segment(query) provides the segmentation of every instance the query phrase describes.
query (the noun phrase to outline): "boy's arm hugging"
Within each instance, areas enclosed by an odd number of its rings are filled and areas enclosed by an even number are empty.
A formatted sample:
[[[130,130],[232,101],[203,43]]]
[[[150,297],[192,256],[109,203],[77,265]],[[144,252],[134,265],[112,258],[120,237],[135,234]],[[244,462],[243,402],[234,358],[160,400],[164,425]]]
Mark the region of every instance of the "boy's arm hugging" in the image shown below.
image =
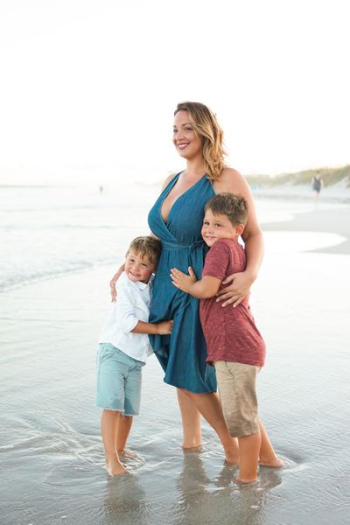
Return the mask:
[[[133,295],[132,289],[117,286],[118,297],[117,300],[118,313],[121,317],[121,323],[125,333],[147,334],[166,335],[171,333],[174,321],[170,320],[158,323],[150,323],[145,320],[139,320],[140,315],[135,304],[137,300]],[[147,319],[148,317],[148,311],[147,313]]]
[[[189,276],[177,269],[172,269],[170,274],[173,285],[179,289],[199,299],[205,299],[213,297],[217,294],[221,284],[221,280],[217,278],[209,276],[203,276],[201,280],[197,280],[196,276],[192,268],[188,267]]]

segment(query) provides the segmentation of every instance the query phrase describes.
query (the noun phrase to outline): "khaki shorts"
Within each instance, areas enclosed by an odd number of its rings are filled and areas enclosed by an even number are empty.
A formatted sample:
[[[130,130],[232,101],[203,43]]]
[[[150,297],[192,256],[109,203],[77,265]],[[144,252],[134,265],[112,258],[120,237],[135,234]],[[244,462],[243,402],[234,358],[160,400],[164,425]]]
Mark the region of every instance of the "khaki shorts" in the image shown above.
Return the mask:
[[[240,363],[224,361],[218,361],[214,363],[217,377],[219,392],[225,420],[232,437],[248,436],[259,432],[258,421],[258,407],[256,391],[256,379],[260,370],[260,366],[249,365]]]

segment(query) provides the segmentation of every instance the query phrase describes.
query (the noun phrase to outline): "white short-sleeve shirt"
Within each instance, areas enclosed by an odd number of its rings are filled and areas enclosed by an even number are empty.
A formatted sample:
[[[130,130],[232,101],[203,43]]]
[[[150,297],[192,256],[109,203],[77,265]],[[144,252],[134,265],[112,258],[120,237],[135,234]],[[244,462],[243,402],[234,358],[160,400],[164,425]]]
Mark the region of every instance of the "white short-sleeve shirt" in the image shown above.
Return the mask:
[[[104,325],[99,339],[99,343],[110,343],[122,351],[127,355],[141,362],[146,362],[146,357],[152,353],[149,343],[148,335],[135,333],[130,332],[136,327],[138,321],[148,322],[149,318],[149,309],[151,297],[151,292],[153,275],[148,283],[130,281],[125,272],[123,272],[116,283],[117,299],[112,306],[108,317]]]

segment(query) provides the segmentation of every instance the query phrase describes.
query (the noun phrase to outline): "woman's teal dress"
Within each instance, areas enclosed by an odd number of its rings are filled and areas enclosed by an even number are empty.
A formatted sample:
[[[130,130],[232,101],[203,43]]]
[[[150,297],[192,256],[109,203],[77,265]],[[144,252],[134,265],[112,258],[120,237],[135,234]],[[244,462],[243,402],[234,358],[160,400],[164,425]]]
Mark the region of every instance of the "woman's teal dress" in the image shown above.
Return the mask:
[[[163,202],[179,178],[179,173],[171,181],[158,198],[150,212],[148,218],[150,229],[162,241],[162,251],[155,278],[149,321],[155,323],[173,318],[174,324],[171,336],[150,335],[150,342],[159,361],[165,372],[164,381],[169,384],[195,393],[216,392],[216,380],[214,368],[206,364],[206,345],[199,318],[199,301],[191,296],[177,289],[172,283],[170,277],[170,269],[177,268],[188,274],[188,267],[192,266],[197,278],[201,278],[205,254],[207,249],[201,237],[201,230],[204,213],[204,205],[214,194],[212,184],[205,175],[175,201],[170,211],[167,221],[163,221],[161,210]]]

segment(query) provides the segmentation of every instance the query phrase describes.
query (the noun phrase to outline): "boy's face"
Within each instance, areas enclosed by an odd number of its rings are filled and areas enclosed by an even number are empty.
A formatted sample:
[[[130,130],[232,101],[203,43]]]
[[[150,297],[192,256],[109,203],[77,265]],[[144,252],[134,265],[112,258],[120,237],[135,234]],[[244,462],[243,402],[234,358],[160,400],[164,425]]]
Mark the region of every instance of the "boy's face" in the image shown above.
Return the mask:
[[[214,215],[210,209],[205,212],[201,234],[206,244],[210,247],[214,245],[217,240],[222,239],[229,239],[237,241],[239,237],[243,231],[243,224],[233,225],[227,216],[223,214],[218,214]]]
[[[134,282],[141,281],[139,282],[147,283],[155,269],[155,265],[150,261],[147,255],[142,255],[131,250],[127,254],[125,264],[125,271],[129,279]]]

